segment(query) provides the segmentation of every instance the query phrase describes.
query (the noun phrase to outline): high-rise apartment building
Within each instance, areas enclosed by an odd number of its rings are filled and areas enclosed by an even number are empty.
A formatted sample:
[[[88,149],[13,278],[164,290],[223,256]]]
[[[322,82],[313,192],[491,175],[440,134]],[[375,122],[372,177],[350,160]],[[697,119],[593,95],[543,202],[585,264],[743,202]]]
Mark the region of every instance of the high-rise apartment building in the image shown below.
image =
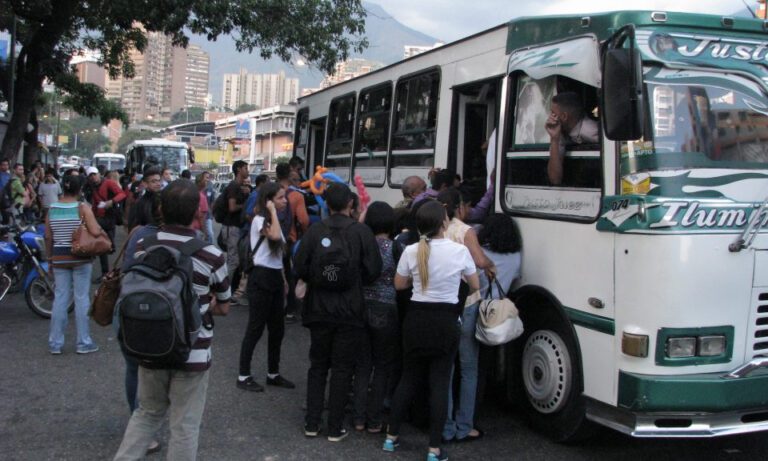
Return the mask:
[[[128,79],[120,77],[115,80],[107,79],[107,98],[119,100],[132,123],[149,119],[160,120],[169,120],[172,114],[189,107],[205,107],[210,60],[208,54],[198,47],[191,44],[187,49],[173,46],[171,37],[158,32],[147,32],[147,45],[143,53],[132,49],[130,56],[134,63],[135,73],[134,78]]]
[[[299,95],[299,78],[286,78],[284,71],[277,74],[251,74],[245,69],[241,69],[238,74],[225,74],[223,82],[222,105],[233,110],[244,104],[250,104],[262,108],[288,104],[295,102]]]
[[[333,74],[325,76],[320,85],[321,88],[327,88],[333,85],[349,80],[358,76],[366,74],[372,71],[383,67],[382,63],[376,61],[372,61],[360,58],[356,58],[343,61],[337,62]]]

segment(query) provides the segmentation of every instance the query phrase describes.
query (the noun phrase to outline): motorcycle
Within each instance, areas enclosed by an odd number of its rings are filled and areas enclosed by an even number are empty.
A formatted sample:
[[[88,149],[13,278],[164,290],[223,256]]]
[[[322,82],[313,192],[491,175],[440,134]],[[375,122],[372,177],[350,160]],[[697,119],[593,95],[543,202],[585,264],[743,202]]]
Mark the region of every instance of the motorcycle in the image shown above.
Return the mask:
[[[46,247],[44,237],[44,225],[15,225],[0,226],[0,301],[2,301],[8,292],[24,290],[27,305],[31,311],[43,318],[50,318],[52,313],[54,294],[54,277],[49,273],[46,258]],[[74,302],[68,307],[68,312],[72,312],[74,308]]]

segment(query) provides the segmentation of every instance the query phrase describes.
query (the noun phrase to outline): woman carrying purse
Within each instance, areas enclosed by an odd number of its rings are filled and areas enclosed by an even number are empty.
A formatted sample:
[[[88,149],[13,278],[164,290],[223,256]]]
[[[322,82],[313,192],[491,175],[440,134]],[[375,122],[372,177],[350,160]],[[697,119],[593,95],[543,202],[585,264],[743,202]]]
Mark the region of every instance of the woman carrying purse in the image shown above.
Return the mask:
[[[415,393],[421,376],[427,375],[430,389],[430,433],[428,461],[440,461],[448,459],[446,451],[440,447],[443,429],[448,413],[448,395],[451,372],[459,343],[460,333],[459,319],[460,311],[458,289],[461,278],[465,279],[471,293],[479,289],[479,281],[475,265],[468,249],[444,237],[449,224],[448,216],[442,204],[430,201],[422,206],[416,214],[416,224],[420,235],[419,242],[407,247],[400,258],[394,280],[395,289],[401,290],[413,285],[413,293],[403,321],[403,366],[402,375],[395,394],[385,442],[382,449],[393,452],[399,444],[399,432],[400,424]]]
[[[78,201],[83,183],[82,177],[70,174],[62,179],[62,195],[58,202],[52,203],[46,219],[45,239],[49,257],[49,268],[52,272],[55,282],[54,298],[49,335],[49,349],[51,354],[60,355],[64,344],[64,334],[68,319],[67,310],[74,296],[77,334],[77,354],[87,354],[100,350],[90,336],[88,312],[90,308],[90,284],[92,268],[91,258],[72,255],[72,234],[83,223],[89,234],[95,237],[102,232],[90,207],[82,204]]]

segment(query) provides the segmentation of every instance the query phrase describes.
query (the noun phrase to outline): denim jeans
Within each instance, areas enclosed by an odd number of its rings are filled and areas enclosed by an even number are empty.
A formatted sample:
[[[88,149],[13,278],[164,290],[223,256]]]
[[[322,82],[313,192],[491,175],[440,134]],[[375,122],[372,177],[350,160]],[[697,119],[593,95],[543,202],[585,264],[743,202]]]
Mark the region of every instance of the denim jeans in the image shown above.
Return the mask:
[[[194,372],[166,369],[151,370],[139,366],[139,407],[131,416],[120,446],[114,459],[122,461],[144,459],[147,448],[164,422],[166,414],[170,408],[169,422],[171,434],[168,446],[167,459],[191,461],[196,460],[200,425],[205,405],[210,371]]]
[[[92,267],[91,262],[71,268],[54,268],[55,289],[49,336],[49,349],[56,350],[63,348],[65,338],[64,334],[68,321],[67,311],[74,297],[77,335],[77,349],[92,345],[93,341],[90,336],[88,312],[90,308],[90,294]]]
[[[459,390],[459,403],[454,416],[454,396],[449,391],[448,408],[448,416],[443,431],[443,439],[462,439],[468,436],[474,425],[474,415],[478,374],[478,366],[480,345],[475,336],[475,331],[479,305],[479,302],[463,309],[461,335],[459,343],[459,359],[461,376]],[[453,381],[454,367],[451,372],[451,382]]]
[[[215,242],[213,223],[213,219],[208,217],[205,221],[206,229],[205,227],[206,236],[205,240],[210,244],[213,245]]]

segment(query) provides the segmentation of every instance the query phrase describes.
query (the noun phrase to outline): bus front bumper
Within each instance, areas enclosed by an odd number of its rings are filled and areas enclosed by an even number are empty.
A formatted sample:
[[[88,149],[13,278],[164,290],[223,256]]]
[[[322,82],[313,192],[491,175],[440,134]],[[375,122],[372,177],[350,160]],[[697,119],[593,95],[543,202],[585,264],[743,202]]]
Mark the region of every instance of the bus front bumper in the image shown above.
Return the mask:
[[[683,375],[644,375],[619,371],[618,404],[615,408],[589,399],[587,407],[587,416],[591,420],[636,437],[711,437],[768,430],[768,359],[756,359],[728,373],[714,373]]]

